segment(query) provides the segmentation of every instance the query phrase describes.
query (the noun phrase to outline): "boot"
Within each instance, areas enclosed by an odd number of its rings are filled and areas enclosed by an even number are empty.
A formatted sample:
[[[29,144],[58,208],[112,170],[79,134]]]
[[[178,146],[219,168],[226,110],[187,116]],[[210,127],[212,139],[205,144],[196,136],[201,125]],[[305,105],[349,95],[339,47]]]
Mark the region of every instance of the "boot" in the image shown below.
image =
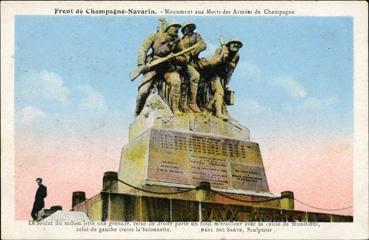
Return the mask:
[[[198,84],[193,84],[195,83],[191,84],[190,83],[191,91],[191,95],[190,100],[188,106],[194,113],[200,113],[201,111],[198,106],[196,102],[198,86]]]
[[[171,93],[172,97],[171,96],[172,100],[172,108],[171,106],[173,113],[177,116],[182,116],[183,114],[179,109],[179,94],[173,92]]]
[[[216,117],[217,117],[225,121],[228,121],[229,117],[228,119],[228,116],[227,116],[222,113],[223,101],[221,100],[216,100],[215,103]]]

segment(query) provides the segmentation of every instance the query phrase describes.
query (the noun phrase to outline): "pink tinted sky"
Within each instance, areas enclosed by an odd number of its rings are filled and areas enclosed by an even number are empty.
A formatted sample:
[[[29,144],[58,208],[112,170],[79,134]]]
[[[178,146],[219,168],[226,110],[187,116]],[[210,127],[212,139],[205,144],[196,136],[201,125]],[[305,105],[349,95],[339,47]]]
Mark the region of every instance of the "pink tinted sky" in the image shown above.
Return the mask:
[[[17,136],[16,141],[16,174],[15,179],[16,199],[16,219],[22,220],[29,219],[37,186],[34,179],[39,176],[44,179],[44,183],[48,188],[48,196],[45,200],[46,208],[56,205],[62,205],[64,210],[69,210],[71,206],[72,191],[86,191],[87,197],[91,197],[99,192],[102,186],[102,176],[105,171],[117,171],[120,157],[120,149],[128,141],[125,134],[120,135],[85,137],[76,135],[71,138],[41,134],[34,136],[27,135]],[[340,208],[352,205],[352,144],[350,138],[331,138],[327,136],[316,136],[303,139],[285,135],[268,141],[260,141],[260,145],[271,192],[278,193],[287,190],[293,191],[297,200],[325,209]],[[295,202],[296,209],[321,212],[328,212],[312,209]],[[352,214],[352,208],[343,211],[329,212],[338,214]]]

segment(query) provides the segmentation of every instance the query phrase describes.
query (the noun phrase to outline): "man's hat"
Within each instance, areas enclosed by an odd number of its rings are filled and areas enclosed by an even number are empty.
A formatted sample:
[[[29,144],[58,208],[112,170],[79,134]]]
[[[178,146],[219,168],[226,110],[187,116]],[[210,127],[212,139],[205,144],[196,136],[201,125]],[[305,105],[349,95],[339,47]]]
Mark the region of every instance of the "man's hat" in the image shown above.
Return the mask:
[[[181,28],[181,24],[178,23],[174,21],[168,21],[166,24],[164,31],[166,32],[169,28],[173,26],[176,27]]]
[[[189,21],[187,21],[183,23],[182,26],[182,30],[181,28],[182,34],[184,29],[184,28],[189,27],[192,29],[190,30],[195,30],[196,29],[196,25],[193,23]]]
[[[229,44],[234,43],[238,43],[240,47],[238,48],[242,48],[243,44],[238,38],[234,38],[232,39],[226,43],[226,46],[229,46]]]

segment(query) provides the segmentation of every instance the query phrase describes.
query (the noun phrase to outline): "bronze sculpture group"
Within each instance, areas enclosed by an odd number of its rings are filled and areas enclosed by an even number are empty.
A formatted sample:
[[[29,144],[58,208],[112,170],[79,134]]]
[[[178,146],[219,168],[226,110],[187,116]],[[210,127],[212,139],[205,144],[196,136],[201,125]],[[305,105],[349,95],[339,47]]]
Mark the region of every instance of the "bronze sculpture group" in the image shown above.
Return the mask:
[[[199,33],[195,32],[196,26],[194,23],[186,22],[182,25],[175,22],[167,22],[161,17],[157,31],[146,38],[139,50],[138,56],[137,69],[131,73],[131,80],[135,79],[142,73],[143,77],[138,88],[135,113],[138,117],[144,106],[147,98],[153,88],[157,89],[159,93],[169,106],[175,115],[180,116],[185,112],[191,111],[197,113],[204,111],[212,112],[217,117],[225,121],[229,119],[226,107],[226,105],[233,105],[233,92],[228,89],[228,84],[235,68],[239,60],[239,50],[243,44],[237,39],[232,39],[226,43],[221,36],[221,45],[209,59],[203,58],[199,58],[199,54],[206,49],[206,44]],[[180,28],[183,35],[180,39],[178,35]]]

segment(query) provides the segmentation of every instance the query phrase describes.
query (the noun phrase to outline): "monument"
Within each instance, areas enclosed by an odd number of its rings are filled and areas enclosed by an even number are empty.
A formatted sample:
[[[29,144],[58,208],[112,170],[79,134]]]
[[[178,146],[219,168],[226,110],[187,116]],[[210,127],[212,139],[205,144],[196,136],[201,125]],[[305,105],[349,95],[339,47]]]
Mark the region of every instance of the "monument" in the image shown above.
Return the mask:
[[[91,220],[129,221],[351,221],[353,217],[300,211],[295,211],[293,192],[287,191],[278,194],[270,193],[259,144],[250,140],[250,130],[228,114],[227,106],[235,104],[235,92],[227,88],[240,57],[239,50],[244,44],[238,39],[232,39],[227,42],[220,36],[220,45],[210,59],[200,58],[199,54],[206,49],[206,43],[197,31],[195,23],[187,22],[183,24],[167,21],[161,17],[156,31],[147,38],[139,49],[137,69],[130,73],[131,81],[143,75],[139,84],[134,121],[129,125],[129,143],[122,148],[120,163],[118,172],[106,172],[103,181],[103,190],[95,196],[86,200],[83,192],[74,192],[72,211],[84,211]],[[183,36],[179,38],[179,30]]]

